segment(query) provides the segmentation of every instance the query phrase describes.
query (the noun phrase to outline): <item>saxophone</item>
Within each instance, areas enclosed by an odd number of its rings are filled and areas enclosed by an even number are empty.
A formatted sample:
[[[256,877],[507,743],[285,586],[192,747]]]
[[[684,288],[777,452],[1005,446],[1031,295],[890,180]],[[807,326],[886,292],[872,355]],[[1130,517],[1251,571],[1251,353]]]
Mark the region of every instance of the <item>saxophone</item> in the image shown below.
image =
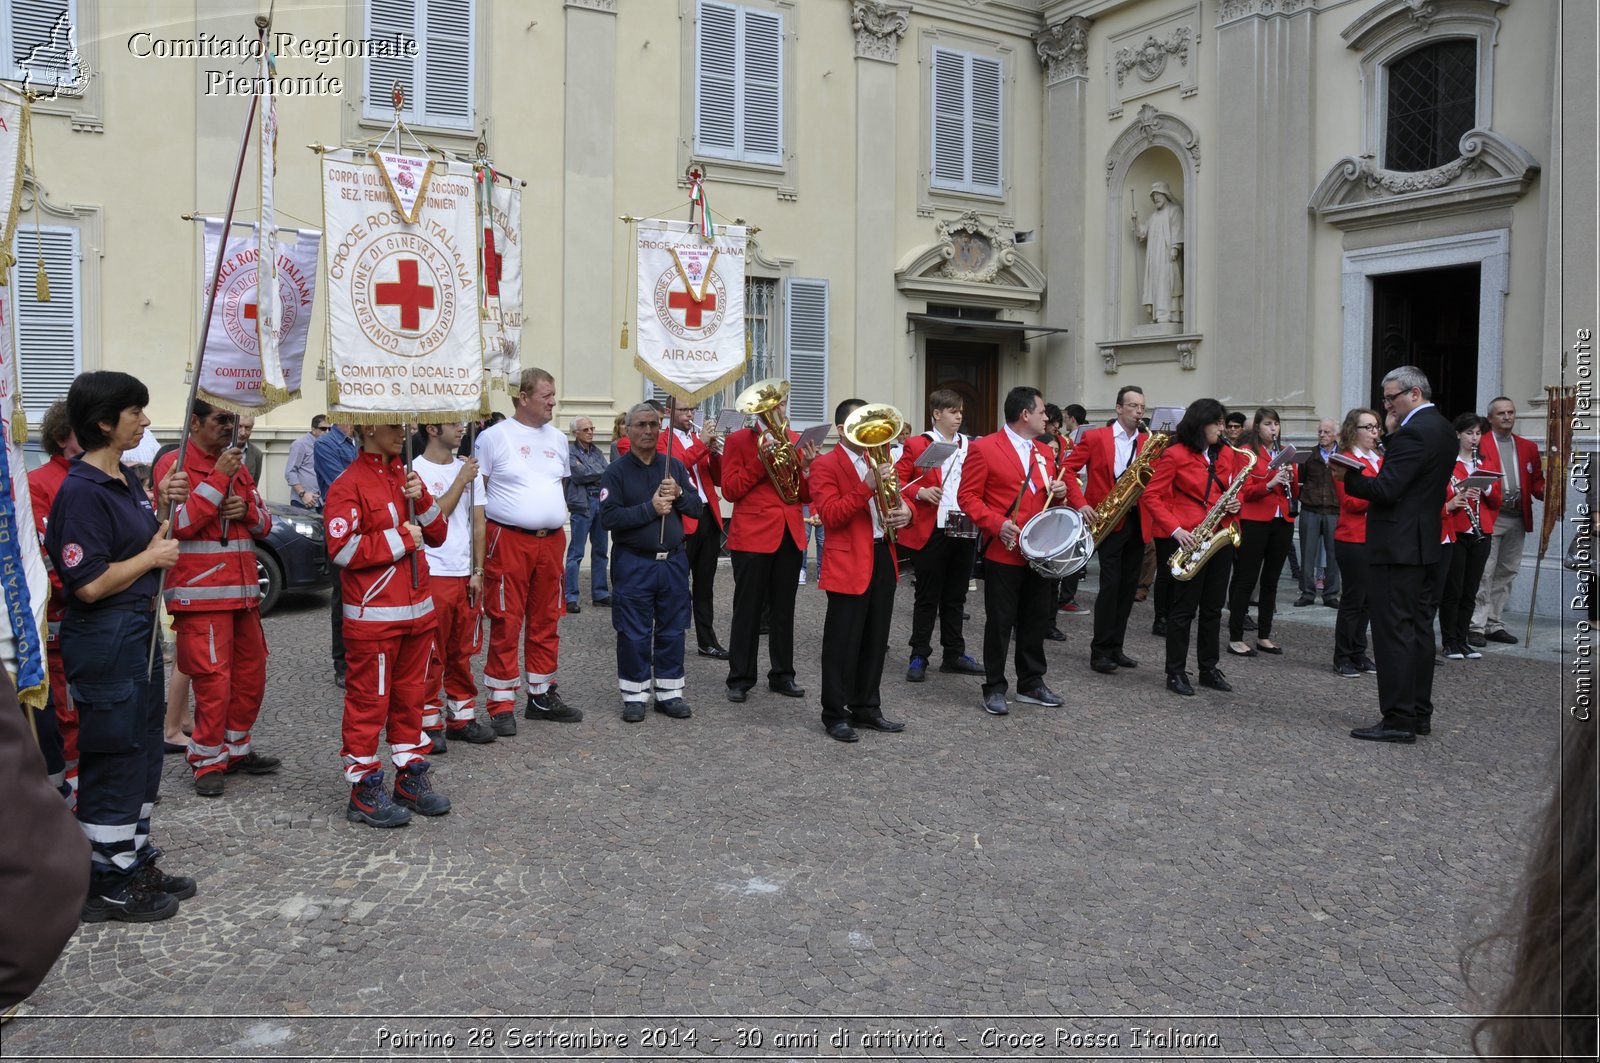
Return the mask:
[[[1193,541],[1189,547],[1179,546],[1170,557],[1170,571],[1173,578],[1182,581],[1192,580],[1217,552],[1225,546],[1239,546],[1240,534],[1237,525],[1230,525],[1218,531],[1218,527],[1226,516],[1226,507],[1242,490],[1259,459],[1255,451],[1234,447],[1229,448],[1245,455],[1247,464],[1234,478],[1198,525],[1192,531]]]
[[[1151,430],[1146,442],[1107,495],[1096,507],[1094,515],[1088,521],[1089,531],[1096,546],[1101,545],[1104,539],[1126,516],[1152,478],[1154,462],[1169,444],[1171,438],[1168,432]]]

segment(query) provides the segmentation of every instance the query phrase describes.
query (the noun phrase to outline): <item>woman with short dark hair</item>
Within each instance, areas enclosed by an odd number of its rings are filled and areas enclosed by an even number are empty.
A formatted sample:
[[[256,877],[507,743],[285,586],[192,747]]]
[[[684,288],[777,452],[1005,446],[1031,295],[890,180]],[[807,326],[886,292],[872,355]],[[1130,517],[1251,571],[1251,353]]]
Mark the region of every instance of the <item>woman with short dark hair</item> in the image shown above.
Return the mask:
[[[1490,426],[1487,419],[1472,411],[1458,415],[1453,424],[1458,436],[1459,450],[1443,519],[1454,536],[1440,601],[1439,626],[1444,655],[1450,660],[1479,659],[1483,654],[1467,641],[1477,589],[1489,557],[1496,520],[1503,493],[1498,482],[1485,489],[1457,489],[1467,476],[1488,472],[1500,472],[1498,463],[1479,454],[1479,441]]]

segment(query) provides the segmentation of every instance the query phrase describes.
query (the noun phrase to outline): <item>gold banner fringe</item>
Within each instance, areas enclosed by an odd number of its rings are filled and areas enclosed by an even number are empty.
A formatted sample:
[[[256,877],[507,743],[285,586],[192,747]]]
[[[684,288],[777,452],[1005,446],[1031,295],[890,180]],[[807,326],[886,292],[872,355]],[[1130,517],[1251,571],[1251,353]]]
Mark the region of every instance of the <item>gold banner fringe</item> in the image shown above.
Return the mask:
[[[262,395],[269,400],[266,404],[253,406],[240,403],[224,397],[214,395],[201,389],[197,390],[197,397],[214,406],[241,416],[253,416],[258,417],[270,412],[277,407],[300,397],[301,393],[297,390],[292,392],[276,389],[262,388]],[[268,392],[276,392],[280,397],[274,399]]]
[[[688,391],[675,382],[665,379],[654,366],[646,362],[641,355],[636,354],[633,360],[635,368],[684,405],[696,405],[704,399],[722,390],[741,376],[745,370],[744,362],[714,381],[693,392]]]
[[[344,410],[332,407],[327,415],[331,423],[371,424],[438,423],[450,423],[463,422],[475,419],[477,415],[476,407],[468,410],[442,410],[391,412],[360,412]]]

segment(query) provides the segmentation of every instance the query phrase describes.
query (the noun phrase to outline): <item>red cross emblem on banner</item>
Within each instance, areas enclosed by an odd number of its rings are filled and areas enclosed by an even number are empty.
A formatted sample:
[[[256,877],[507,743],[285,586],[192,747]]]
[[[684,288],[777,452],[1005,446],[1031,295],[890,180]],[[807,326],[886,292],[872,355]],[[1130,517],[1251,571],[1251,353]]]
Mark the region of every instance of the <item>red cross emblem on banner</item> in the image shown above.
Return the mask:
[[[415,331],[421,328],[420,310],[435,308],[435,288],[419,283],[419,265],[416,259],[403,259],[397,263],[398,281],[381,283],[374,286],[375,303],[379,306],[396,306],[400,308],[400,326],[402,330]]]
[[[250,320],[255,320],[258,316],[258,308],[256,303],[249,303],[244,306],[243,311],[243,318]]]
[[[484,241],[484,263],[485,287],[487,295],[498,297],[500,293],[500,282],[503,266],[503,254],[496,251],[494,236],[492,228],[486,228],[483,233]]]
[[[672,309],[684,310],[685,325],[690,328],[702,328],[702,316],[704,312],[714,311],[717,307],[717,298],[714,292],[707,290],[701,301],[696,302],[689,293],[673,290],[668,295],[667,306]]]

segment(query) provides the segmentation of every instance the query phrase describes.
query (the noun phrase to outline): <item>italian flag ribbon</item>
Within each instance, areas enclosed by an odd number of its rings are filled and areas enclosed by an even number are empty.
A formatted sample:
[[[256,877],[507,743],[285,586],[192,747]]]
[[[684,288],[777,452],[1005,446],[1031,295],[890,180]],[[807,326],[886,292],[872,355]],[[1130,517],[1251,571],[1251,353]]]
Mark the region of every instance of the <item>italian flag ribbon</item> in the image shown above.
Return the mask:
[[[698,232],[705,242],[713,242],[715,238],[715,229],[705,191],[702,178],[697,172],[690,177],[690,192],[691,218],[695,207],[699,208]]]

